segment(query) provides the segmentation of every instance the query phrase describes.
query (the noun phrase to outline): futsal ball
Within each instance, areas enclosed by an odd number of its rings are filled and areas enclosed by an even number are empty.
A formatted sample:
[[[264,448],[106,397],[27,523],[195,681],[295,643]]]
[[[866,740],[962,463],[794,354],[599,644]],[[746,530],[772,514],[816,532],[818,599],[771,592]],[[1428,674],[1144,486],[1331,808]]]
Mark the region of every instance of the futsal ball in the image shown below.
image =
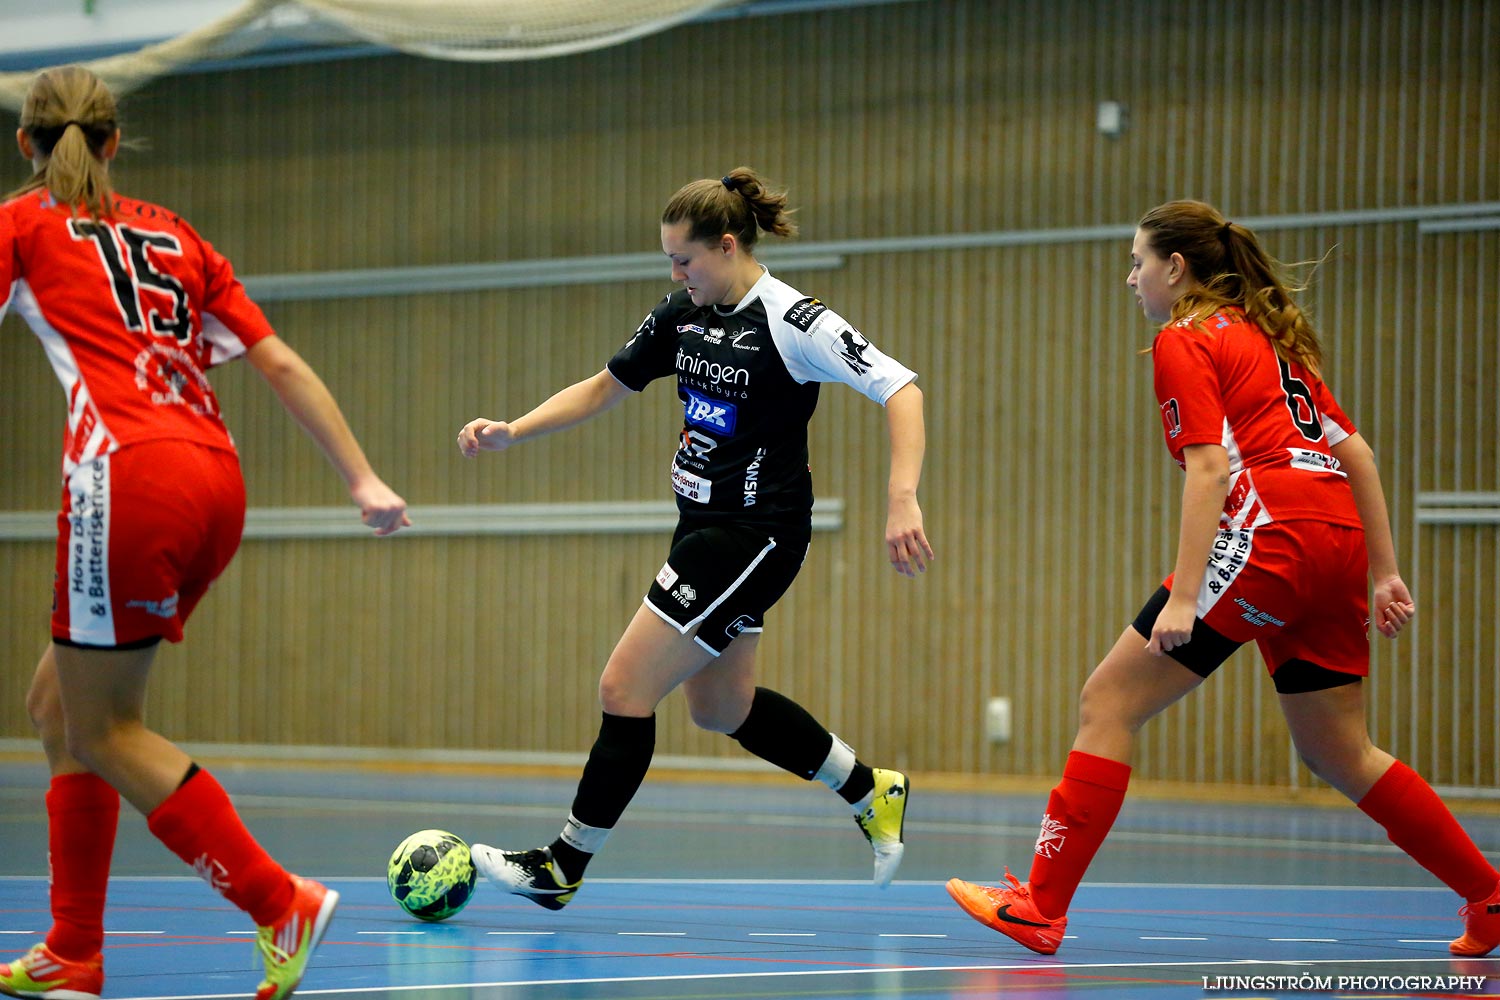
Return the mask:
[[[388,884],[392,897],[407,912],[418,919],[431,922],[442,921],[460,912],[470,900],[477,876],[469,847],[462,839],[447,831],[428,829],[412,834],[398,845],[388,863]]]

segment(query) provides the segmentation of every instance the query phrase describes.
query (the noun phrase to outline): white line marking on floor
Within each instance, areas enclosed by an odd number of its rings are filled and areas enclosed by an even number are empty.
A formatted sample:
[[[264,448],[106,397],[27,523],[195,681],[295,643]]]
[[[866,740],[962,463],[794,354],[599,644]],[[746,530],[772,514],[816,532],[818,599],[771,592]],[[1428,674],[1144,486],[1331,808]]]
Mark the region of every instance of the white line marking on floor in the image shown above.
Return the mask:
[[[877,936],[884,938],[915,938],[946,939],[949,935],[943,934],[911,933],[882,933]]]
[[[0,934],[7,935],[33,935],[38,932],[27,930],[0,930]]]
[[[617,932],[618,936],[686,936],[686,932]]]
[[[105,930],[104,934],[110,936],[161,935],[165,934],[165,930]]]
[[[1270,942],[1297,942],[1320,943],[1337,943],[1341,939],[1324,938],[1293,937],[1295,938],[1274,938],[1266,939]]]
[[[1174,941],[1205,941],[1209,939],[1205,937],[1182,936],[1141,936],[1139,940]]]
[[[1429,944],[1450,944],[1450,939],[1398,939],[1398,943]]]
[[[557,932],[548,931],[494,931],[486,933],[491,936],[551,936]]]
[[[1080,963],[1032,961],[1002,964],[938,965],[909,965],[886,968],[801,969],[792,971],[747,972],[743,971],[701,974],[530,979],[434,984],[389,985],[372,988],[368,986],[324,989],[299,989],[298,997],[355,995],[376,993],[391,994],[420,991],[434,993],[456,990],[619,983],[644,983],[765,979],[816,976],[877,976],[940,973],[1023,971],[1033,973],[1039,970],[1178,969],[1242,969],[1247,965],[1259,964],[1254,959],[1208,960]],[[1335,965],[1439,965],[1447,969],[1452,956],[1438,958],[1335,958],[1264,964],[1291,964],[1317,967]],[[244,993],[224,993],[123,997],[116,1000],[243,1000]]]
[[[355,933],[361,935],[390,936],[423,936],[427,932],[420,930],[360,930]]]
[[[809,938],[817,936],[811,932],[749,932],[748,936],[757,937],[802,937]]]

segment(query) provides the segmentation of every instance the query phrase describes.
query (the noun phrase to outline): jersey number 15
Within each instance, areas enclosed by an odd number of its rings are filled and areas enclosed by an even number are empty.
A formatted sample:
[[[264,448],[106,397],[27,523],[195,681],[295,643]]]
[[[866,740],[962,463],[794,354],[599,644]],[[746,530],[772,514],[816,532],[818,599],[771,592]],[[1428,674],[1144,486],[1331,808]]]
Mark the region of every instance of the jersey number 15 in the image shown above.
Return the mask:
[[[159,271],[153,264],[148,248],[160,253],[181,255],[181,243],[174,237],[164,233],[144,231],[122,224],[107,224],[88,219],[75,219],[70,222],[73,239],[93,241],[110,281],[115,300],[125,325],[131,332],[149,332],[158,336],[175,338],[179,345],[187,345],[191,340],[193,331],[186,293],[180,281],[170,274]],[[145,300],[142,293],[147,290],[165,293],[171,300],[167,317]],[[124,257],[128,254],[131,267],[127,268]]]

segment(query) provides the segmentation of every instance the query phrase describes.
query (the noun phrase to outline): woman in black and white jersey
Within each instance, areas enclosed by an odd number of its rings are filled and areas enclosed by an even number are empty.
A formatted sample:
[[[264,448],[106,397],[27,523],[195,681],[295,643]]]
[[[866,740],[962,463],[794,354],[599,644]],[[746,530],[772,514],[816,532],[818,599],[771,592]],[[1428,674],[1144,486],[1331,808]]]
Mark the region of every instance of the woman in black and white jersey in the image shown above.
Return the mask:
[[[821,382],[843,381],[887,408],[891,447],[886,547],[893,569],[911,577],[933,558],[916,495],[925,448],[921,393],[914,373],[881,353],[839,314],[773,277],[753,256],[760,232],[793,235],[785,193],[771,191],[754,171],[741,167],[722,178],[693,181],[674,194],[662,216],[661,243],[680,289],[665,297],[600,373],[562,390],[515,421],[475,419],[458,434],[459,449],[469,457],[578,424],[608,409],[657,378],[675,374],[685,417],[671,474],[680,514],[670,553],[604,668],[598,689],[604,717],[560,837],[544,848],[514,853],[475,844],[475,864],[493,883],[553,910],[566,905],[644,778],[653,755],[656,704],[681,685],[697,726],[728,734],[749,751],[807,780],[818,779],[844,797],[875,853],[874,880],[887,886],[901,861],[908,778],[898,771],[869,767],[798,704],[754,683],[754,657],[765,613],[793,582],[808,548],[813,497],[807,455],[807,429]]]

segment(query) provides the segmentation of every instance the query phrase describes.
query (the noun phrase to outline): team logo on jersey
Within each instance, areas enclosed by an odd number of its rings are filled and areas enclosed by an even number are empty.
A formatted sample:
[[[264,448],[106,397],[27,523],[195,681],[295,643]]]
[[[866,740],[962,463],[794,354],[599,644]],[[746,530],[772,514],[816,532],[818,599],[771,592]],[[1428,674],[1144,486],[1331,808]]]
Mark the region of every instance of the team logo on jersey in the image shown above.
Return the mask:
[[[1160,408],[1165,430],[1168,438],[1175,438],[1182,433],[1179,402],[1174,397],[1160,404]]]
[[[690,389],[683,388],[685,417],[686,422],[692,425],[708,428],[727,435],[733,434],[737,423],[737,406],[733,403],[704,396]]]
[[[785,322],[805,332],[809,332],[811,327],[820,315],[828,309],[818,298],[806,297],[794,303],[784,316]]]
[[[840,346],[838,354],[856,375],[862,376],[870,370],[873,364],[864,356],[864,352],[871,349],[871,344],[854,327],[847,327],[840,334]]]
[[[183,405],[198,416],[213,416],[217,413],[211,386],[192,357],[178,347],[154,343],[139,352],[135,359],[135,381],[139,390],[148,394],[152,403],[158,406]],[[184,395],[184,389],[197,389],[192,395]]]
[[[740,331],[732,335],[731,340],[731,347],[735,349],[753,351],[760,351],[760,345],[747,343],[744,342],[746,338],[750,337],[756,332],[753,328]]]

